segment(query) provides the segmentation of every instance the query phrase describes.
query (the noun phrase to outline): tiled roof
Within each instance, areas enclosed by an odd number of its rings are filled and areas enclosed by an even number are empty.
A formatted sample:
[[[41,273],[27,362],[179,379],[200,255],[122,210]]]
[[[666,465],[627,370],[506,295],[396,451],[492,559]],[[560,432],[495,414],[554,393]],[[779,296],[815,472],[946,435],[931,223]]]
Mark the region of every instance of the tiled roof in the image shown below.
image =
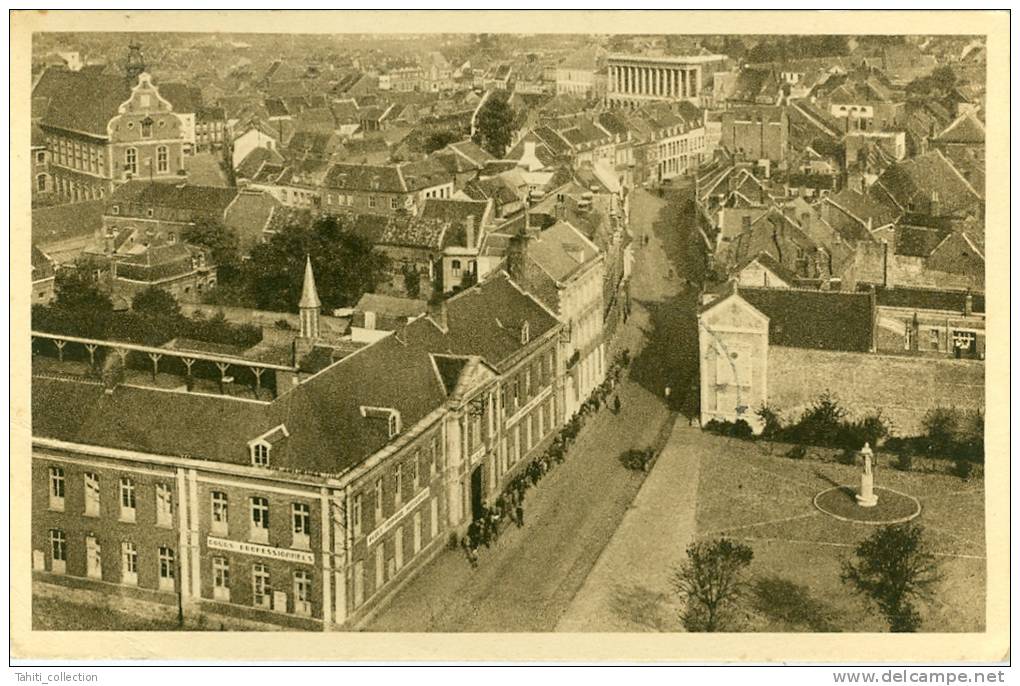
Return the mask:
[[[918,257],[927,258],[949,233],[948,229],[918,226],[900,225],[895,228],[895,254],[907,257]]]
[[[428,219],[433,219],[448,223],[450,227],[445,236],[444,248],[452,245],[466,247],[466,223],[469,216],[474,218],[475,238],[478,242],[481,228],[489,206],[489,201],[462,200],[452,199],[427,199],[419,216]]]
[[[108,123],[118,112],[118,107],[130,98],[130,89],[125,78],[79,72],[70,72],[48,81],[44,90],[48,95],[50,103],[41,123],[46,126],[106,137]],[[53,70],[46,70],[45,77]]]
[[[949,215],[975,207],[983,200],[952,164],[939,150],[905,160],[889,167],[869,190],[870,194],[880,202],[891,200],[906,212],[915,202],[926,206],[933,193],[937,193],[943,215]]]
[[[970,112],[965,112],[937,135],[935,140],[941,143],[956,144],[985,144],[985,126]]]
[[[222,397],[168,392],[148,388],[120,385],[110,394],[106,394],[102,385],[34,376],[32,383],[32,431],[36,436],[103,446],[239,464],[250,464],[247,442],[273,427],[266,418],[268,407]]]
[[[81,237],[92,237],[103,225],[104,200],[93,200],[33,209],[31,213],[32,227],[32,242],[43,246],[66,239]]]
[[[869,352],[872,347],[873,321],[870,294],[794,289],[762,289],[741,287],[738,292],[750,304],[769,318],[769,342],[781,346],[857,352]]]
[[[372,312],[393,317],[411,317],[425,313],[429,306],[425,301],[373,293],[365,293],[359,300],[355,307],[355,311],[366,312]]]
[[[580,268],[598,257],[598,249],[570,223],[559,221],[539,232],[528,244],[528,257],[533,261],[554,280],[561,282],[565,281]]]
[[[109,199],[108,206],[119,206],[119,216],[146,216],[147,209],[170,211],[176,213],[185,212],[222,217],[223,213],[236,196],[238,189],[170,183],[153,183],[135,180],[127,182],[116,189]]]
[[[378,242],[383,245],[400,246],[433,250],[440,250],[444,244],[444,236],[449,227],[449,223],[441,220],[412,216],[391,217]]]
[[[887,288],[879,286],[876,290],[877,305],[881,306],[911,308],[922,310],[938,310],[960,312],[964,312],[967,291],[901,287]],[[985,294],[975,293],[972,296],[972,311],[978,313],[985,313]]]
[[[324,182],[325,187],[339,190],[376,191],[399,193],[407,191],[396,165],[374,165],[336,164],[331,167],[327,173]]]
[[[195,114],[199,110],[202,96],[200,90],[183,83],[168,82],[156,84],[160,95],[171,103],[174,112],[181,114]]]

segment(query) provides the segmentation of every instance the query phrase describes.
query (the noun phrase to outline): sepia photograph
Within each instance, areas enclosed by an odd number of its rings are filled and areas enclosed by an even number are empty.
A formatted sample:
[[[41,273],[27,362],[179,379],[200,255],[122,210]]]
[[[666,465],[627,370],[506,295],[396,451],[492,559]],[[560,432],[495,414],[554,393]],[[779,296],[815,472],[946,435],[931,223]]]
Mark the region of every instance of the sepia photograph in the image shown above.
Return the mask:
[[[773,660],[800,634],[937,634],[950,643],[996,633],[996,659],[1008,659],[1008,575],[989,589],[1008,561],[1008,255],[1008,44],[992,55],[990,13],[945,13],[939,18],[813,22],[813,12],[773,13],[604,13],[578,14],[421,12],[417,22],[388,13],[312,12],[61,12],[12,14],[12,137],[12,227],[31,223],[12,246],[12,317],[12,367],[12,499],[25,523],[11,556],[27,640],[68,631],[90,643],[109,632],[131,632],[132,642],[168,634],[186,659],[230,636],[300,647],[314,635],[445,638],[579,634],[578,645],[624,633],[636,642],[726,634],[730,651],[771,635]],[[137,657],[132,647],[107,645],[105,657]],[[997,103],[989,90],[992,67],[1001,70]],[[997,451],[985,446],[995,410]]]

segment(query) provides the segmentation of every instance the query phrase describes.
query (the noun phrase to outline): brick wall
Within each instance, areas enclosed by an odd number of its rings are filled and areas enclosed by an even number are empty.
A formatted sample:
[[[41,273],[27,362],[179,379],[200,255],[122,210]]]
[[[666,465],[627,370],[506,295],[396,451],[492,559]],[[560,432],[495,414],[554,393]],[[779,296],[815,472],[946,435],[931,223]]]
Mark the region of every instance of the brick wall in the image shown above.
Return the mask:
[[[954,406],[967,409],[984,407],[984,363],[979,361],[939,359],[812,350],[770,346],[768,354],[768,400],[781,410],[785,421],[796,420],[803,410],[828,389],[854,414],[861,415],[881,409],[882,415],[891,421],[893,434],[904,436],[920,434],[923,415],[934,406]]]

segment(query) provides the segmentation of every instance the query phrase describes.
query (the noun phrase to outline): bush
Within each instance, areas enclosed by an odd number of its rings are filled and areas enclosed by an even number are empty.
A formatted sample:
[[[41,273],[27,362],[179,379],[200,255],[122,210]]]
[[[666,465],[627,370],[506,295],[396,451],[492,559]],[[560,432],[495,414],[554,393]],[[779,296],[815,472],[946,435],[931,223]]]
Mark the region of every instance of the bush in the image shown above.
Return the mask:
[[[956,459],[954,462],[951,472],[953,475],[965,480],[969,479],[972,475],[973,471],[973,463],[964,459]]]
[[[907,452],[903,452],[898,454],[894,464],[895,468],[901,471],[911,471],[913,464],[913,456]]]
[[[846,465],[854,465],[857,460],[857,452],[850,449],[844,449],[839,453],[838,458],[839,463]]]
[[[783,429],[780,411],[775,406],[768,404],[764,404],[756,413],[763,425],[763,429],[761,434],[762,438],[771,439],[780,435]]]
[[[984,459],[984,421],[983,412],[979,410],[962,410],[938,407],[931,410],[925,415],[922,423],[925,431],[923,441],[926,452],[931,455],[956,458],[981,463]]]
[[[810,407],[806,410],[798,422],[789,428],[787,432],[790,439],[796,442],[810,445],[831,446],[839,446],[844,435],[844,422],[847,412],[832,395],[826,392]]]
[[[807,453],[806,447],[802,445],[795,445],[785,454],[789,458],[797,460],[804,459]]]
[[[751,440],[754,436],[753,430],[745,420],[740,419],[735,422],[723,420],[712,419],[704,425],[704,429],[714,434],[746,440]]]
[[[651,461],[654,455],[654,451],[651,447],[642,449],[630,449],[621,454],[620,459],[621,463],[628,469],[635,471],[646,471],[648,465]]]

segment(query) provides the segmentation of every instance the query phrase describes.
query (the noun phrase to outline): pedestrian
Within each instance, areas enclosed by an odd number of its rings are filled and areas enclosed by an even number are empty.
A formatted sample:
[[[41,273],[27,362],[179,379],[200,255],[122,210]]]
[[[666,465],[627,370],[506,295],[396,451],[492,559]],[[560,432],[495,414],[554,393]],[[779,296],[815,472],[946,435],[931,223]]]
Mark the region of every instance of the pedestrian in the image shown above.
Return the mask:
[[[498,506],[490,510],[490,526],[493,539],[498,541],[499,535],[499,527],[501,512]]]
[[[671,390],[670,386],[666,385],[664,390],[664,394],[667,405],[669,404],[671,394]]]
[[[621,408],[621,402],[619,396],[615,394],[613,404],[613,409],[615,414],[619,415]]]
[[[476,551],[471,545],[466,535],[461,540],[461,545],[472,569],[477,568],[478,563]]]
[[[470,524],[467,532],[469,545],[472,549],[476,549],[478,546],[481,533],[479,529],[478,520],[473,520]]]
[[[515,507],[515,511],[516,523],[519,528],[523,527],[524,523],[524,510],[522,505],[519,501]]]

